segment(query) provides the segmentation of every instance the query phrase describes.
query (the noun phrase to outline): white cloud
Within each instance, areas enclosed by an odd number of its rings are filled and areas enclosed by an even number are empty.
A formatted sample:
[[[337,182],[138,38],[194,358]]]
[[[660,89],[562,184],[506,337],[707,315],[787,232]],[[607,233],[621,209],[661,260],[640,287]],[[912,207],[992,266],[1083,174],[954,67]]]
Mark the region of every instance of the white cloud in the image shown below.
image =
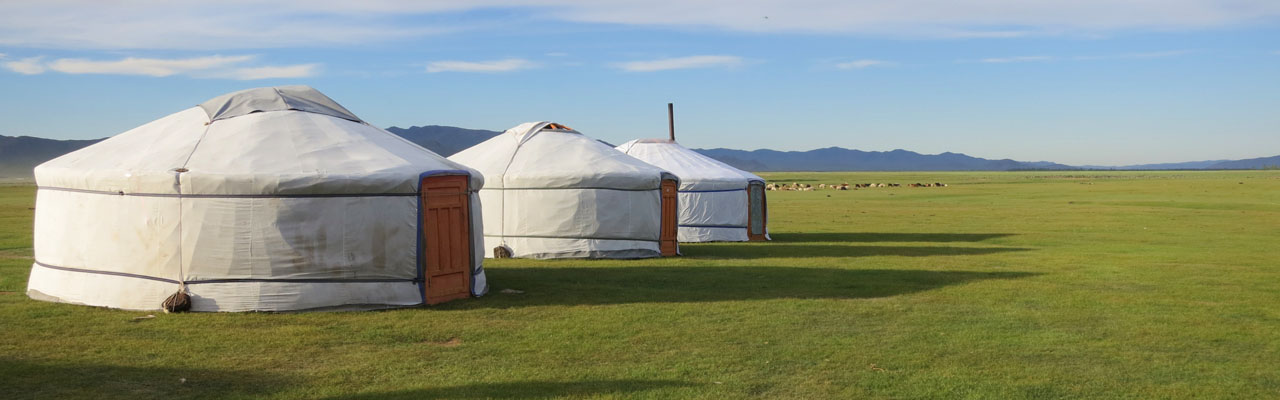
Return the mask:
[[[1053,57],[1045,56],[1014,56],[1012,57],[985,58],[978,60],[978,62],[985,63],[1007,63],[1030,62],[1041,62],[1053,60]]]
[[[8,56],[4,53],[0,53],[0,59],[6,58]]]
[[[393,21],[399,15],[390,8],[359,10],[334,5],[326,6],[323,1],[281,1],[266,3],[244,0],[182,4],[175,2],[144,0],[121,1],[110,4],[89,0],[63,0],[42,2],[0,2],[0,45],[68,49],[158,49],[209,50],[298,47],[351,46],[447,32],[458,28],[435,27]]]
[[[835,64],[838,69],[859,69],[871,67],[891,66],[896,64],[895,63],[887,61],[871,59],[864,59],[860,60],[857,60]]]
[[[666,26],[705,26],[741,31],[766,32],[824,32],[908,36],[945,37],[1013,37],[1037,34],[1083,33],[1135,29],[1167,30],[1204,28],[1247,24],[1272,20],[1280,16],[1280,3],[1273,0],[1242,0],[1227,2],[1216,0],[1038,0],[905,0],[888,2],[877,0],[794,0],[790,1],[746,0],[709,0],[694,2],[679,0],[625,0],[608,2],[585,2],[556,9],[554,13],[567,19],[587,22]]]
[[[544,54],[546,55],[544,56],[553,57],[563,57],[568,56],[568,53],[564,52],[549,52]]]
[[[1168,31],[1219,28],[1274,22],[1280,15],[1280,1],[1270,0],[904,0],[888,2],[880,0],[623,0],[601,1],[559,0],[445,0],[412,2],[395,0],[328,0],[259,2],[248,0],[210,2],[61,0],[55,1],[0,1],[0,45],[28,47],[88,49],[182,49],[205,50],[294,47],[355,46],[368,43],[393,41],[471,29],[509,29],[511,21],[487,19],[464,12],[485,9],[506,9],[532,24],[563,21],[676,28],[690,27],[753,32],[800,32],[945,38],[1001,38],[1040,35],[1089,35],[1120,31]]]
[[[100,61],[71,58],[58,59],[48,64],[49,68],[56,71],[71,74],[93,74],[138,75],[161,77],[227,67],[251,60],[254,56],[224,56],[216,55],[203,57],[178,59],[138,58],[133,57],[112,61]]]
[[[506,72],[532,68],[536,67],[537,64],[529,60],[514,58],[500,60],[476,62],[462,61],[439,61],[427,63],[426,72],[430,73],[447,72],[480,72],[487,73]]]
[[[723,55],[701,55],[693,56],[642,61],[625,62],[614,64],[619,68],[631,72],[647,72],[667,70],[722,67],[733,67],[741,65],[743,61],[742,57]]]
[[[318,75],[319,64],[311,63],[313,64],[304,64],[281,66],[271,66],[240,68],[233,69],[222,76],[230,79],[245,80],[273,79],[290,78],[304,78]]]
[[[250,66],[244,65],[257,57],[249,55],[225,56],[215,55],[202,57],[169,59],[129,57],[117,60],[92,60],[77,58],[61,58],[46,63],[42,61],[43,57],[35,57],[4,63],[5,68],[24,74],[39,74],[49,70],[70,74],[132,75],[158,77],[182,75],[200,78],[212,78],[248,80],[279,78],[297,78],[315,76],[319,68],[320,64],[307,64],[272,66]]]
[[[26,58],[15,61],[11,61],[3,63],[4,67],[15,72],[26,75],[32,75],[44,73],[46,69],[41,61],[43,57],[32,57],[30,58]]]

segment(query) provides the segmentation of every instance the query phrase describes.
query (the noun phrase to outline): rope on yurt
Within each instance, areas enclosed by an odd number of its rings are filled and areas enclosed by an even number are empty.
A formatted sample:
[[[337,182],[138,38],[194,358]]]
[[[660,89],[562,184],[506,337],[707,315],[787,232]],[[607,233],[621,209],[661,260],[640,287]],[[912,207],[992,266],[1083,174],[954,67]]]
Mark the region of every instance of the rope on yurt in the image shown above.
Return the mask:
[[[517,144],[504,168],[500,178],[501,178],[503,186],[502,190],[500,210],[501,214],[500,219],[501,219],[499,237],[500,240],[498,248],[493,249],[495,258],[508,258],[512,256],[512,252],[506,242],[505,227],[507,223],[506,219],[505,206],[507,196],[506,183],[506,175],[518,152],[523,145],[523,141],[517,139]],[[536,126],[529,132],[536,132],[546,127],[546,125]]]
[[[179,235],[178,246],[179,272],[178,280],[179,286],[177,292],[165,299],[161,305],[163,310],[167,313],[177,313],[189,311],[192,305],[190,296],[187,291],[185,268],[185,254],[183,250],[184,237],[183,220],[183,192],[181,186],[181,174],[189,171],[186,167],[207,134],[210,126],[214,121],[204,123],[205,128],[181,166],[173,169],[175,180],[174,184],[178,196],[179,210],[178,231]]]
[[[189,311],[191,307],[191,300],[186,288],[185,279],[184,254],[182,246],[183,240],[182,195],[180,175],[189,170],[184,167],[180,167],[173,170],[175,174],[175,187],[178,193],[179,211],[179,218],[178,225],[179,239],[178,243],[179,247],[178,255],[179,261],[179,275],[178,279],[179,285],[177,292],[165,299],[162,303],[162,309],[167,313],[171,312],[175,313]]]

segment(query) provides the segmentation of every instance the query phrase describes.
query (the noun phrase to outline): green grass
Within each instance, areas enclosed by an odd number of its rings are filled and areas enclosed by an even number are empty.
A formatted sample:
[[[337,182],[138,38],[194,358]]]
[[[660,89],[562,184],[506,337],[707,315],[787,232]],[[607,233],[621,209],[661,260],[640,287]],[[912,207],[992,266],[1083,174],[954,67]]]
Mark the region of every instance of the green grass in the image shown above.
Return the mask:
[[[0,398],[464,398],[1059,398],[1280,398],[1280,171],[1178,172],[862,173],[766,173],[770,181],[814,183],[945,182],[945,188],[883,188],[852,191],[769,192],[773,243],[683,245],[684,258],[623,261],[490,261],[485,264],[494,291],[488,296],[434,307],[377,312],[264,314],[182,314],[131,323],[140,313],[32,301],[23,294],[30,266],[33,187],[0,185]],[[525,294],[501,294],[504,288],[524,290]]]

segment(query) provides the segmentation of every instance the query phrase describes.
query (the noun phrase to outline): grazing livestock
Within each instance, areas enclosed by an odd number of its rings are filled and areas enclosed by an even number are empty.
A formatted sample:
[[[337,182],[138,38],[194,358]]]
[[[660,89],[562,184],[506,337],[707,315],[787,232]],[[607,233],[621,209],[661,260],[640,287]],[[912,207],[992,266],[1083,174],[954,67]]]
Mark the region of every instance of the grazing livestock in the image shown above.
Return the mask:
[[[765,186],[765,190],[782,191],[812,191],[828,189],[833,190],[856,190],[862,188],[882,188],[903,187],[902,183],[858,183],[854,184],[844,183],[821,183],[816,185],[794,182],[789,184],[785,183],[770,183]],[[917,183],[907,183],[906,187],[945,187],[949,185],[939,182],[931,183]]]

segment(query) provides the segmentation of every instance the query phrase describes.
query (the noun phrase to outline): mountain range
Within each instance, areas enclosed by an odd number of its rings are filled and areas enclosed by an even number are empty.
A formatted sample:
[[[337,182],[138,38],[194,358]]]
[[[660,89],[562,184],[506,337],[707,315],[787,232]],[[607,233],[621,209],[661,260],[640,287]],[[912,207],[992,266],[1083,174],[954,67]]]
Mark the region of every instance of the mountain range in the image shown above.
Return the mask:
[[[0,135],[0,178],[20,178],[31,177],[34,166],[61,155],[98,142],[104,139],[82,140],[57,140],[26,136],[13,137]]]
[[[923,154],[900,149],[889,151],[865,151],[835,147],[829,147],[810,151],[742,150],[719,148],[694,150],[738,168],[751,171],[974,171],[1040,170],[1092,169],[1109,170],[1230,169],[1253,169],[1280,166],[1280,155],[1276,156],[1242,160],[1216,160],[1175,163],[1128,165],[1119,167],[1105,166],[1073,166],[1045,161],[1030,162],[1007,159],[994,160],[974,157],[959,153]],[[0,178],[29,178],[33,167],[43,162],[102,140],[57,140],[26,136],[13,137],[0,135]],[[391,127],[386,130],[444,156],[448,156],[500,134],[496,131],[430,125],[405,128]]]

